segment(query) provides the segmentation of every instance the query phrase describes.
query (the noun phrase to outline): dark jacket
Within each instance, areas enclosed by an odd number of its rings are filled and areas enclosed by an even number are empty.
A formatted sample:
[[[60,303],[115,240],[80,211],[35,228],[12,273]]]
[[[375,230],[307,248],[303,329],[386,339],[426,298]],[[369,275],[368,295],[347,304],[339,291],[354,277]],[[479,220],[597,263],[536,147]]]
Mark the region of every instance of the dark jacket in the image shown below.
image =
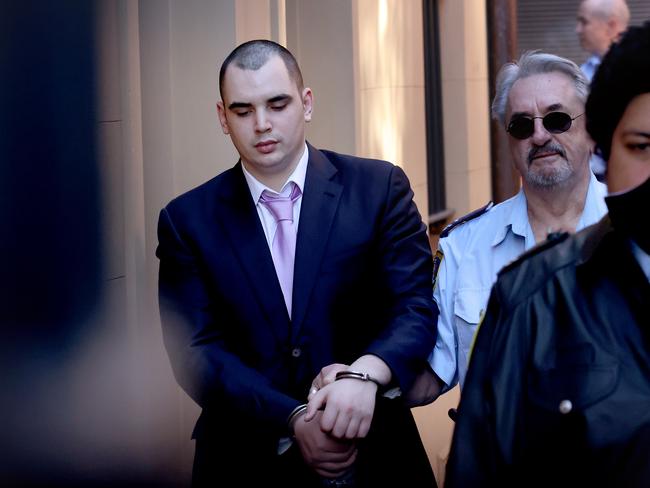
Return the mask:
[[[571,237],[565,234],[527,253],[502,271],[492,291],[485,320],[479,329],[461,399],[447,473],[446,487],[523,486],[587,486],[650,487],[650,285],[624,239],[612,229],[607,216],[598,223]]]
[[[393,165],[309,148],[309,156],[297,238],[292,313],[290,321],[257,211],[239,164],[173,201],[161,211],[159,223],[160,301],[165,342],[178,382],[203,409],[194,433],[197,442],[195,477],[243,486],[286,485],[302,477],[299,456],[277,456],[278,439],[287,435],[286,420],[291,410],[305,401],[311,382],[322,367],[335,362],[348,364],[366,353],[377,355],[389,365],[396,383],[406,389],[423,366],[434,344],[437,309],[431,299],[432,260],[424,225],[413,201],[413,194],[403,170]],[[372,442],[363,442],[359,452],[359,477],[374,473],[431,481],[431,470],[409,409],[397,402],[379,406],[373,421]],[[242,463],[252,469],[241,470]],[[309,486],[304,480],[296,485]]]

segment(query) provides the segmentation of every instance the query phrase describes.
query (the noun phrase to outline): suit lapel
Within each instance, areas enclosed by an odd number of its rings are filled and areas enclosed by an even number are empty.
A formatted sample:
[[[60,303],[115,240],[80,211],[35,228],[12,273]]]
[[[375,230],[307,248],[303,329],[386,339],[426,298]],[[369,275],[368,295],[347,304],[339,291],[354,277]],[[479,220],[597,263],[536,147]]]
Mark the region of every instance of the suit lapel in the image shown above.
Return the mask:
[[[289,329],[289,319],[282,293],[277,277],[268,245],[253,201],[239,162],[231,171],[230,177],[225,183],[219,196],[221,204],[216,206],[218,218],[222,221],[234,255],[238,260],[250,285],[262,306],[263,310],[279,341],[285,344]]]
[[[337,170],[321,152],[308,145],[309,159],[302,201],[296,248],[293,288],[292,341],[296,339],[302,325],[312,292],[329,238],[331,228],[339,203],[343,187],[338,183],[332,181]]]

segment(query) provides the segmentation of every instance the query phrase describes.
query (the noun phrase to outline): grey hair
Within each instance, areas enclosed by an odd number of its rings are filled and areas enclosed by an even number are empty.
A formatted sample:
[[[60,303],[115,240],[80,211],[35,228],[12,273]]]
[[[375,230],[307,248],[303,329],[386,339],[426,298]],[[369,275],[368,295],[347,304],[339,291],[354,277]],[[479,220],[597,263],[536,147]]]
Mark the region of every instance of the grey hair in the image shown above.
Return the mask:
[[[492,117],[504,124],[510,90],[516,81],[534,75],[555,72],[563,73],[573,81],[578,99],[585,103],[589,93],[589,83],[580,69],[575,63],[567,59],[551,54],[538,51],[527,51],[521,55],[518,61],[507,63],[500,69],[496,81],[496,91],[492,106]]]

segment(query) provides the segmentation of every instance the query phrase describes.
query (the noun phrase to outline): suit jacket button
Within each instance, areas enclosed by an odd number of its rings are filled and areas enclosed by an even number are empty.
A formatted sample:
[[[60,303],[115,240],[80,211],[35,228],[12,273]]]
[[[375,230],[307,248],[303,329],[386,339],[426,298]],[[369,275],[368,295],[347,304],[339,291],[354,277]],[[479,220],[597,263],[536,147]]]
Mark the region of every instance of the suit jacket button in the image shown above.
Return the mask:
[[[561,401],[558,408],[561,414],[566,414],[570,413],[573,407],[572,403],[570,400],[566,399]]]
[[[294,358],[298,358],[301,356],[302,352],[300,348],[294,348],[293,350],[292,348],[291,354]]]

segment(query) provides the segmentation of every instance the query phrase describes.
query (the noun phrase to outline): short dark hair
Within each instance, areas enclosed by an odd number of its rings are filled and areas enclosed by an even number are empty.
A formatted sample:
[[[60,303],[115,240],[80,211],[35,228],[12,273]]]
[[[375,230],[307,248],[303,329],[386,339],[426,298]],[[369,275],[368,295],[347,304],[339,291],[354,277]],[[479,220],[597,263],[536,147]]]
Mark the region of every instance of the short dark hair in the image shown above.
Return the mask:
[[[229,65],[234,63],[234,65],[242,69],[249,70],[257,70],[266,64],[267,61],[273,56],[279,56],[283,61],[291,77],[301,93],[304,87],[301,71],[295,58],[284,46],[272,41],[263,39],[258,39],[245,42],[234,49],[226,58],[221,66],[219,74],[219,88],[221,97],[223,101],[223,85],[226,71]]]
[[[650,92],[650,22],[646,22],[643,26],[629,28],[623,35],[619,42],[613,44],[605,56],[592,81],[590,94],[586,103],[587,130],[596,144],[597,151],[605,160],[609,160],[613,134],[625,110],[632,99],[641,94]]]

